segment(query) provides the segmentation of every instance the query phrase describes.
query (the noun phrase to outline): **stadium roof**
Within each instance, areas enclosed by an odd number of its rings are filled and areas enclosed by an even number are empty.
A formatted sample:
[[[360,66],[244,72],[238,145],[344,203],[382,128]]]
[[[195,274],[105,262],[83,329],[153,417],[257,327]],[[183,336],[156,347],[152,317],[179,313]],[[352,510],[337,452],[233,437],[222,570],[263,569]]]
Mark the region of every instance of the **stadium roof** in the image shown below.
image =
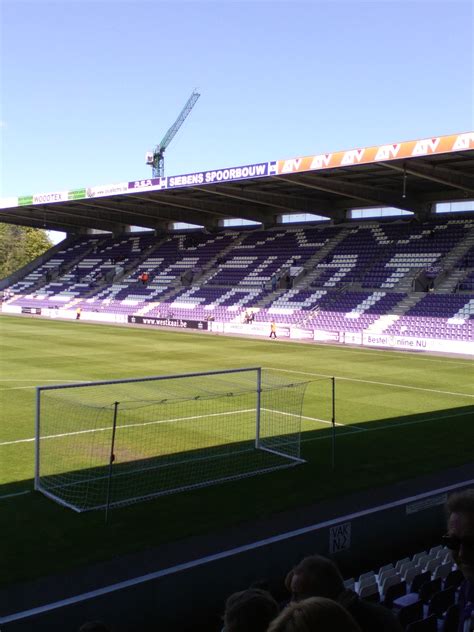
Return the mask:
[[[223,219],[240,218],[272,225],[280,214],[312,213],[330,218],[337,222],[345,219],[347,210],[355,208],[393,207],[412,212],[422,219],[430,214],[431,205],[438,202],[474,199],[474,132],[350,150],[181,175],[89,187],[68,191],[42,193],[0,200],[0,222],[72,232],[94,229],[119,232],[129,225],[166,230],[172,222],[185,222],[213,228]]]

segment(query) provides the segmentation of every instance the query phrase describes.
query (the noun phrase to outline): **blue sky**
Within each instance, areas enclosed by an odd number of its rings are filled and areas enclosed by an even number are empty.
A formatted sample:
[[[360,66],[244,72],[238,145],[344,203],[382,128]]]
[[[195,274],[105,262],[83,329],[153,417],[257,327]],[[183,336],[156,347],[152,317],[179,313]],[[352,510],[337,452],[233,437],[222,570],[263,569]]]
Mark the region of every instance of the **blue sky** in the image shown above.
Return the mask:
[[[145,151],[152,150],[175,119],[195,86],[203,95],[166,152],[165,173],[171,175],[202,170],[471,130],[474,126],[473,89],[473,2],[429,0],[360,2],[276,1],[218,2],[123,2],[115,0],[54,2],[3,0],[1,11],[1,148],[0,197],[70,189],[149,177],[151,172],[144,162]]]

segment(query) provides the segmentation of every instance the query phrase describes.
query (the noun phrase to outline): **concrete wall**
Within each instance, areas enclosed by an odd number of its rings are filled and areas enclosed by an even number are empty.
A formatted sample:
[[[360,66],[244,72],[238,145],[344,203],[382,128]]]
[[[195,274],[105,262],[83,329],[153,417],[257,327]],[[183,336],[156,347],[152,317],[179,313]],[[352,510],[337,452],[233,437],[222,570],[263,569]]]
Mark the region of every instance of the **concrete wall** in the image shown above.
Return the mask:
[[[60,628],[62,632],[75,631],[80,624],[88,620],[101,619],[111,624],[116,632],[146,631],[209,632],[221,629],[220,615],[226,598],[232,592],[246,588],[252,582],[263,577],[268,578],[278,597],[286,598],[282,588],[283,579],[290,568],[303,557],[315,552],[331,557],[337,561],[345,577],[355,576],[366,569],[376,569],[381,565],[436,544],[445,528],[444,504],[449,490],[472,486],[472,481],[446,488],[340,517],[261,541],[254,542],[234,550],[216,551],[214,555],[190,561],[188,565],[164,568],[133,584],[103,595],[96,594],[78,598],[78,602],[20,618],[16,621],[0,620],[2,632],[47,632]]]

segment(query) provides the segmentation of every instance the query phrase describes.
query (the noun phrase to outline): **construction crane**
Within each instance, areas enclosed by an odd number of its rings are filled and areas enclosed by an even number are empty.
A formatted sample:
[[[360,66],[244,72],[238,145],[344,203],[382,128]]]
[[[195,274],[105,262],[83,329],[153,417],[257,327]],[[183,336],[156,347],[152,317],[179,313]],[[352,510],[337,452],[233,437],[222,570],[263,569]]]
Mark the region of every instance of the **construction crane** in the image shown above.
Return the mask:
[[[160,143],[155,148],[153,152],[148,152],[146,155],[146,163],[152,166],[153,177],[160,177],[164,175],[164,152],[193,108],[200,95],[196,90],[194,90],[174,123],[168,130]]]

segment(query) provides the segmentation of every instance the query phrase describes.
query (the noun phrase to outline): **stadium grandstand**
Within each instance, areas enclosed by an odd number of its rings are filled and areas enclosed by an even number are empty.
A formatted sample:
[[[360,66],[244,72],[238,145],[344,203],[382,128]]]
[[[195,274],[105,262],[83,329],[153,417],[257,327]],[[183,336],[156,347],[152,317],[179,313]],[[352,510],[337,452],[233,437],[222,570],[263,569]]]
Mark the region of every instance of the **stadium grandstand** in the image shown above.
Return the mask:
[[[79,307],[82,320],[176,327],[192,327],[215,332],[267,335],[270,321],[278,322],[280,338],[325,340],[343,343],[473,355],[474,275],[474,202],[466,201],[474,197],[474,134],[460,134],[195,173],[99,186],[89,186],[73,191],[41,193],[1,201],[0,221],[66,231],[68,238],[39,259],[1,282],[4,313],[31,313],[50,317],[75,318]],[[448,205],[462,208],[462,214],[441,214]],[[396,215],[383,216],[388,207]],[[148,232],[135,232],[139,226]]]
[[[76,336],[74,357],[60,357],[58,368],[83,362],[90,372],[84,380],[144,376],[142,368],[126,352],[136,343],[144,357],[155,333],[163,334],[160,360],[173,355],[173,345],[190,345],[173,359],[183,374],[198,344],[208,363],[199,370],[213,370],[226,353],[231,366],[250,366],[251,344],[266,344],[261,355],[278,354],[279,371],[310,379],[302,416],[303,460],[290,470],[232,482],[178,494],[113,510],[106,523],[99,511],[79,515],[17,484],[5,487],[9,535],[30,523],[25,551],[41,550],[33,563],[41,567],[67,532],[68,543],[61,564],[16,576],[14,553],[0,565],[15,578],[0,585],[0,630],[77,630],[83,621],[102,620],[116,632],[139,630],[219,630],[227,596],[252,585],[266,588],[282,604],[290,599],[284,577],[305,556],[316,552],[335,560],[353,597],[386,608],[399,630],[459,632],[459,589],[463,579],[441,537],[446,528],[444,506],[451,493],[474,487],[472,382],[474,347],[474,131],[450,135],[171,176],[0,199],[0,222],[63,231],[67,237],[31,263],[0,281],[2,320],[24,337],[30,324],[48,362],[47,342]],[[41,441],[61,444],[51,455],[51,471],[62,480],[65,461],[77,476],[70,485],[75,493],[84,477],[79,455],[88,439],[69,444],[64,435],[85,435],[110,428],[73,426],[83,415],[73,400],[68,413],[58,407],[53,428]],[[16,400],[9,409],[9,419],[34,416],[34,400]],[[347,350],[358,354],[352,367],[358,378],[334,378]],[[35,438],[13,431],[3,449],[31,449]],[[122,375],[101,364],[101,352],[114,344]],[[135,446],[123,457],[149,469],[149,460]],[[451,361],[451,384],[435,368]],[[198,450],[194,435],[182,450]],[[41,367],[32,349],[28,363]],[[31,466],[31,450],[20,458]],[[110,450],[110,467],[120,453]],[[88,477],[84,495],[93,493]],[[415,369],[411,362],[431,362]],[[314,349],[320,363],[308,355]]]

